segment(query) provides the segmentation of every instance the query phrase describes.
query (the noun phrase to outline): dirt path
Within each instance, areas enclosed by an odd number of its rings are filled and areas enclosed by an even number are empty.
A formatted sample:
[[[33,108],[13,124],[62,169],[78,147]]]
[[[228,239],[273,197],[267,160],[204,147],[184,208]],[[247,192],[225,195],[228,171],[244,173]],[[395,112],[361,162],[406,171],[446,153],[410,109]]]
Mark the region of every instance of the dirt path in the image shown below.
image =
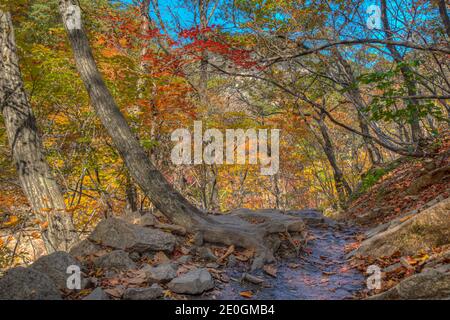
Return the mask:
[[[346,261],[344,249],[346,245],[354,241],[354,237],[360,230],[353,227],[347,227],[343,226],[337,227],[335,223],[327,221],[320,223],[308,223],[308,229],[314,239],[309,242],[306,249],[296,258],[284,259],[279,264],[276,279],[262,272],[255,274],[266,281],[266,286],[256,285],[247,282],[231,281],[227,284],[222,285],[218,299],[244,299],[239,292],[252,291],[254,299],[351,299],[354,294],[365,287],[365,278],[358,270],[350,269]],[[240,279],[243,272],[246,272],[242,266],[227,271],[228,276],[233,279]],[[315,221],[321,217],[319,212],[312,211],[302,211],[297,214],[308,217]]]

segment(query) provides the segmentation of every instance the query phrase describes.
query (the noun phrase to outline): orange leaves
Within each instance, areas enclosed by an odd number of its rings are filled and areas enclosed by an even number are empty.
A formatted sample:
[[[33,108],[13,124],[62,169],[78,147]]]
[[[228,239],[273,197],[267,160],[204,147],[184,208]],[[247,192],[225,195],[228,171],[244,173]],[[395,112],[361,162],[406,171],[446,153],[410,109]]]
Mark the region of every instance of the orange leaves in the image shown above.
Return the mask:
[[[248,298],[249,299],[253,297],[253,292],[251,291],[243,291],[239,293],[240,295],[241,296],[245,298]]]
[[[17,225],[20,221],[19,217],[15,216],[16,215],[12,215],[10,216],[9,216],[8,220],[1,225],[4,227],[12,227]]]
[[[114,48],[106,48],[102,50],[102,54],[104,57],[111,58],[119,55],[120,54],[118,50]]]

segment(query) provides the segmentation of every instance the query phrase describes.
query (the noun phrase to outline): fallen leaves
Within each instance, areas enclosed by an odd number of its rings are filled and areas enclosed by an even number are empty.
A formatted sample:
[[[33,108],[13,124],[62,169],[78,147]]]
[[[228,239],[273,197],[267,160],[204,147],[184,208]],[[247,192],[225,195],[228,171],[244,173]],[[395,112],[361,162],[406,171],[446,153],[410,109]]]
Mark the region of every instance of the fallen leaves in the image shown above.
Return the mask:
[[[248,249],[241,252],[238,252],[236,255],[236,259],[240,261],[245,262],[252,258],[254,255],[254,250],[250,249]]]
[[[276,267],[273,265],[265,265],[263,268],[264,272],[271,276],[275,278],[277,275],[277,271],[278,271]]]
[[[249,299],[253,297],[253,292],[251,291],[243,291],[239,293],[240,295],[241,296],[245,298],[248,298]]]
[[[235,250],[235,246],[233,245],[231,245],[227,250],[224,255],[223,255],[219,258],[217,259],[217,263],[221,263],[232,254]]]
[[[156,253],[153,259],[153,264],[161,264],[165,263],[170,262],[170,260],[164,252],[160,251]]]
[[[105,289],[104,292],[111,296],[115,298],[121,298],[124,292],[124,289],[119,287],[114,287],[116,288]]]

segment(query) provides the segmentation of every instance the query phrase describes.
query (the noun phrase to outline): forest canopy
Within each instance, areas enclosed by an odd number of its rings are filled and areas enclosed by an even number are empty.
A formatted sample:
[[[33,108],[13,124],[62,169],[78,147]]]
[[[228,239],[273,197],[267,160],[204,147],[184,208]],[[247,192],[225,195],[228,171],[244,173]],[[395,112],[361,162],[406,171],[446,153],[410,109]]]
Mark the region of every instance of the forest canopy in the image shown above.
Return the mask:
[[[374,7],[372,1],[208,0],[144,0],[122,1],[92,0],[0,0],[2,22],[0,44],[2,56],[0,75],[1,92],[0,97],[0,220],[2,228],[9,229],[0,239],[0,264],[10,265],[11,256],[18,261],[30,261],[30,256],[16,257],[16,252],[8,247],[19,230],[27,230],[27,236],[39,240],[42,232],[47,251],[66,249],[89,232],[103,218],[121,215],[125,212],[152,211],[163,220],[193,231],[202,230],[206,241],[252,246],[256,241],[239,229],[230,228],[231,220],[222,224],[210,217],[239,208],[287,210],[317,208],[330,215],[344,211],[384,175],[395,168],[398,158],[425,161],[440,155],[447,142],[450,113],[450,23],[445,0],[380,0]],[[174,144],[172,134],[177,129],[193,130],[197,121],[202,121],[203,130],[279,131],[279,169],[271,175],[261,175],[260,166],[248,163],[195,163],[179,165],[170,160]],[[273,140],[266,145],[266,159],[275,150]],[[242,150],[251,152],[245,138],[240,143]],[[293,221],[275,221],[282,227],[291,226]],[[254,228],[265,236],[270,231]],[[204,139],[205,146],[213,142]]]

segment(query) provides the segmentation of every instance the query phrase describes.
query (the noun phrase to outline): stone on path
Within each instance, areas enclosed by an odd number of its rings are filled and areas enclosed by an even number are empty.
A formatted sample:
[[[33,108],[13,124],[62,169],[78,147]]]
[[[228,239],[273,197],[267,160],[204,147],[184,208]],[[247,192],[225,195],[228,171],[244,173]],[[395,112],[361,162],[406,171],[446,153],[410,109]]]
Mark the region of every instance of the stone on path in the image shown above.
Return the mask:
[[[98,287],[92,291],[89,295],[83,298],[83,300],[109,300],[109,296],[104,292],[102,288]]]
[[[72,256],[77,257],[83,257],[91,255],[101,250],[101,246],[98,245],[92,242],[87,239],[84,239],[71,248],[69,252]]]
[[[157,282],[158,283],[166,283],[170,281],[176,277],[177,275],[177,269],[173,264],[167,263],[165,263],[158,266],[154,267],[148,265],[142,269],[145,272],[147,280],[151,283]]]
[[[214,288],[214,281],[210,273],[205,269],[195,269],[172,280],[168,285],[169,289],[174,292],[180,294],[190,294],[195,295],[200,294],[210,289]]]
[[[367,298],[373,300],[397,300],[436,299],[450,299],[450,273],[446,273],[436,270],[428,270],[421,273],[413,275],[403,280],[399,284],[383,293]]]
[[[94,265],[101,268],[108,269],[115,269],[119,270],[130,269],[135,269],[136,265],[133,260],[131,260],[126,252],[122,250],[115,250],[103,256],[99,257],[94,260]]]
[[[77,266],[81,272],[82,264],[72,256],[65,252],[59,251],[46,256],[43,256],[34,262],[30,267],[30,268],[45,274],[51,279],[60,290],[68,289],[67,285],[67,281],[69,277],[73,274],[74,270],[67,269],[72,266],[76,268]],[[84,278],[81,278],[82,283]]]
[[[176,243],[176,238],[171,234],[157,229],[149,228],[131,224],[123,220],[115,218],[108,218],[99,223],[89,237],[90,240],[103,245],[123,250],[140,252],[151,251],[159,251],[172,252]]]
[[[151,300],[159,298],[163,295],[163,290],[158,284],[154,284],[150,287],[146,288],[129,288],[124,292],[123,299],[128,300]]]
[[[54,282],[45,274],[31,268],[18,267],[9,270],[0,280],[0,300],[62,300],[61,295]]]

